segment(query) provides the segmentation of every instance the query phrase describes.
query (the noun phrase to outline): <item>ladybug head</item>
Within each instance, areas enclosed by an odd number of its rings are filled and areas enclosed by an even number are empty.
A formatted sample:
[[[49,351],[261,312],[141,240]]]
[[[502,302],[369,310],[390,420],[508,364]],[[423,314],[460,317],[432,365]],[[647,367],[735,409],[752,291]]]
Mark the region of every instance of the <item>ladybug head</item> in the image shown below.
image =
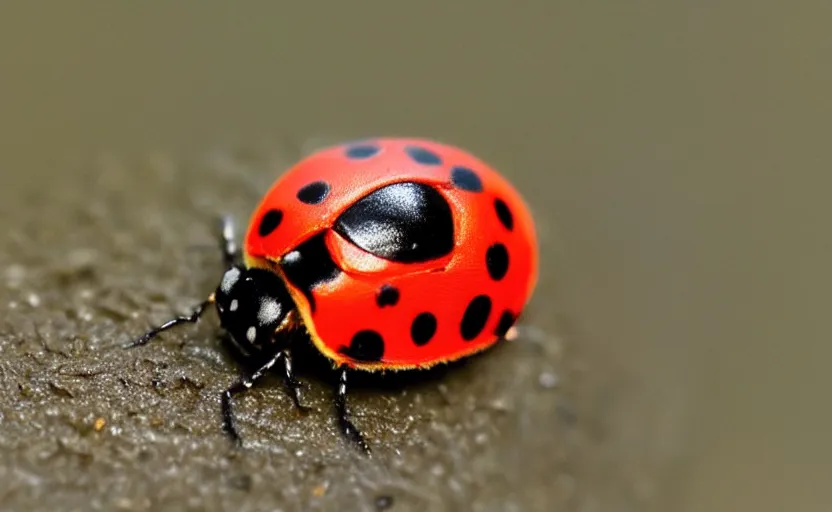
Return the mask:
[[[263,269],[232,266],[225,272],[219,285],[214,294],[216,307],[222,327],[230,334],[236,344],[247,353],[257,353],[277,342],[276,335],[287,327],[293,317],[294,304],[282,280],[275,274]]]

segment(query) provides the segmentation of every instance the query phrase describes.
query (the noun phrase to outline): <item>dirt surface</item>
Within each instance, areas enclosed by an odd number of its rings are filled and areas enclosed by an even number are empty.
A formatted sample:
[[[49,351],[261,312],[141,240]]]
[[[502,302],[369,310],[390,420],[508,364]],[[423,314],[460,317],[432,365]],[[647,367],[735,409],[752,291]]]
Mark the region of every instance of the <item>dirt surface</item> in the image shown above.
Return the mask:
[[[234,3],[203,0],[194,2],[65,2],[4,2],[0,19],[0,511],[173,510],[213,511],[367,510],[621,512],[828,511],[830,495],[829,323],[830,255],[829,91],[830,1],[774,2],[582,2],[457,0]],[[242,369],[220,341],[214,314],[131,352],[117,348],[152,325],[188,310],[214,288],[222,268],[213,235],[215,215],[231,213],[241,229],[265,188],[291,161],[327,143],[374,136],[424,136],[467,148],[506,174],[531,204],[541,242],[541,280],[516,339],[455,367],[412,378],[351,380],[353,416],[376,450],[368,460],[340,438],[331,409],[332,376],[315,357],[295,358],[312,415],[296,415],[278,377],[267,379],[236,403],[244,450],[234,450],[220,429],[219,396]]]
[[[213,239],[215,216],[227,211],[243,225],[257,200],[258,183],[270,180],[301,151],[283,148],[278,151],[220,152],[188,160],[159,155],[132,158],[104,155],[92,162],[67,162],[65,168],[18,176],[2,193],[2,274],[0,327],[0,381],[3,393],[0,438],[0,502],[3,510],[589,510],[614,495],[618,510],[639,510],[639,485],[610,452],[600,420],[611,412],[609,383],[582,377],[579,359],[569,356],[572,340],[546,297],[553,293],[552,273],[546,270],[536,299],[519,327],[520,337],[461,365],[412,377],[358,379],[352,387],[351,402],[355,420],[375,448],[368,460],[340,437],[331,411],[332,376],[326,365],[312,358],[295,361],[300,378],[309,385],[303,399],[316,410],[304,418],[295,412],[277,377],[270,377],[238,401],[236,409],[245,449],[235,450],[220,429],[219,395],[242,369],[222,343],[212,313],[196,327],[185,326],[140,349],[122,350],[119,345],[175,313],[184,313],[215,287],[222,266]],[[584,470],[606,460],[614,478]],[[576,408],[575,393],[585,402]]]

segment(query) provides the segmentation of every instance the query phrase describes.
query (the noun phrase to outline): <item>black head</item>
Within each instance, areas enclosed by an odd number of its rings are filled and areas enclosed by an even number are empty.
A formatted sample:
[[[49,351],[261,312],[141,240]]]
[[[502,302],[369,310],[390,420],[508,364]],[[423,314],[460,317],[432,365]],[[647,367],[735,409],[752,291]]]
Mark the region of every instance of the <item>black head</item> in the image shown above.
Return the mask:
[[[277,342],[275,334],[285,327],[294,309],[294,304],[282,280],[275,274],[263,269],[233,266],[225,272],[215,294],[215,302],[221,325],[230,335],[238,346],[249,354],[255,354],[270,347]]]

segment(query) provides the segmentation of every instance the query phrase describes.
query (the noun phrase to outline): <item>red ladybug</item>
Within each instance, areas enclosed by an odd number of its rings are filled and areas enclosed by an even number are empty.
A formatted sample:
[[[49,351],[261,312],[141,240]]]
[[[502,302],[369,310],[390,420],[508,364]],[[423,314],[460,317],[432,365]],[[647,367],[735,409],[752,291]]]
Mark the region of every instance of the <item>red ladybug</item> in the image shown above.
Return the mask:
[[[214,293],[187,317],[175,318],[145,334],[127,346],[143,345],[158,333],[185,322],[196,322],[209,305],[214,303],[222,326],[243,352],[265,359],[261,368],[229,388],[222,396],[223,425],[234,440],[240,442],[231,410],[231,396],[247,389],[276,363],[282,363],[282,372],[296,406],[301,408],[297,382],[293,378],[289,348],[294,337],[306,338],[341,371],[334,402],[342,432],[369,453],[368,445],[349,419],[346,406],[347,370],[365,371],[422,369],[480,352],[504,337],[531,297],[538,275],[538,250],[532,215],[513,185],[485,163],[461,149],[428,140],[384,138],[323,149],[301,161],[278,179],[252,214],[239,263],[231,222],[224,222],[222,241],[227,269]]]

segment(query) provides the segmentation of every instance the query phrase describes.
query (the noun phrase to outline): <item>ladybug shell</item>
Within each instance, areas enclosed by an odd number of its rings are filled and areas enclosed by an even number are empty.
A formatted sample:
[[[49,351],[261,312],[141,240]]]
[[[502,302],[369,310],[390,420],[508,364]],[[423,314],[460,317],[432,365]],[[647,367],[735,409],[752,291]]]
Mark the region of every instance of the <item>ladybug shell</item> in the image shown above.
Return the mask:
[[[428,140],[387,138],[327,148],[303,159],[277,180],[254,212],[244,242],[246,265],[268,268],[282,276],[316,348],[336,364],[365,370],[425,368],[481,351],[503,338],[529,300],[538,277],[538,247],[531,213],[514,187],[485,163],[461,149]]]

